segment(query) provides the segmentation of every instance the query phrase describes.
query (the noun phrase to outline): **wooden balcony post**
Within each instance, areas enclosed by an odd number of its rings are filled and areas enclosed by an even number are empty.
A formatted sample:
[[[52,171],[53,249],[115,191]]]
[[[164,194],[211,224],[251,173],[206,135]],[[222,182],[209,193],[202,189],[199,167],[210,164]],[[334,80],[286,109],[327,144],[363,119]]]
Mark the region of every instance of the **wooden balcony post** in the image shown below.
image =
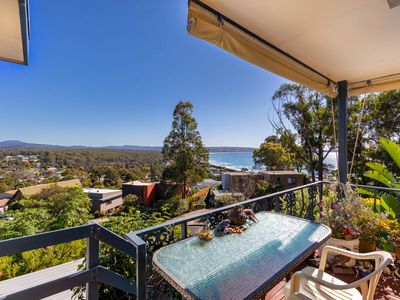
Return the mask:
[[[347,112],[348,94],[348,85],[347,81],[339,81],[338,84],[338,94],[337,98],[338,104],[338,159],[339,157],[338,167],[339,179],[341,183],[347,183],[347,168],[348,158],[347,147],[348,139],[347,141],[348,134],[347,130],[348,116]]]
[[[97,235],[97,225],[93,224],[92,231],[90,236],[87,240],[86,257],[86,261],[87,269],[91,269],[100,265],[100,244],[99,240],[96,235]],[[95,279],[86,284],[86,300],[99,300],[99,284]]]

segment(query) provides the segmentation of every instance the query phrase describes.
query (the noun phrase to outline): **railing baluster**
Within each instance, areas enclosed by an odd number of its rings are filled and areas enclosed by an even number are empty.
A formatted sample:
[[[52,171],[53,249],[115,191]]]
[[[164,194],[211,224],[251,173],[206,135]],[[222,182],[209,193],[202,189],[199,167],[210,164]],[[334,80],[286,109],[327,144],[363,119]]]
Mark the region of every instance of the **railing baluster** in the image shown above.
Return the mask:
[[[181,224],[181,238],[182,240],[187,238],[188,233],[187,226],[187,222],[185,222]]]
[[[100,244],[99,240],[97,236],[98,228],[97,226],[93,226],[92,228],[91,237],[87,238],[86,261],[86,265],[87,269],[91,269],[100,265]],[[98,300],[99,296],[99,284],[96,279],[88,282],[86,286],[86,300]]]
[[[320,216],[321,216],[322,210],[323,194],[323,182],[319,182],[318,185],[319,200],[318,204]]]
[[[301,189],[301,207],[299,215],[299,217],[303,217],[303,215],[305,204],[304,189]]]
[[[280,212],[280,198],[279,196],[275,196],[274,199],[275,212]]]
[[[268,198],[264,198],[256,202],[258,204],[259,210],[257,211],[267,211],[268,207]]]

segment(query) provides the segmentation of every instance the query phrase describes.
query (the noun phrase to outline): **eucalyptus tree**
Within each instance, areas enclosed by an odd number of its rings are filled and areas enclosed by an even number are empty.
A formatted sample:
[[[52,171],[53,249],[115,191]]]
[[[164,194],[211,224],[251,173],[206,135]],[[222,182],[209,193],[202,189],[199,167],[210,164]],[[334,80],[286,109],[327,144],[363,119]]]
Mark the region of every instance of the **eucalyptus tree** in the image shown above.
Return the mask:
[[[277,120],[271,120],[272,124],[284,142],[287,149],[291,152],[295,154],[296,159],[302,162],[306,168],[310,171],[312,180],[315,181],[315,170],[317,170],[319,180],[322,180],[324,166],[323,161],[335,146],[334,139],[332,109],[333,103],[331,99],[321,93],[297,84],[283,84],[274,94],[272,98]]]
[[[207,148],[203,144],[202,139],[198,130],[198,125],[193,115],[193,106],[191,102],[179,102],[176,106],[173,112],[173,117],[172,128],[169,134],[164,141],[162,151],[163,159],[165,168],[162,175],[163,180],[173,182],[179,185],[182,191],[182,195],[185,199],[187,186],[198,182],[207,177],[209,170],[209,165],[208,161],[209,155]]]
[[[253,151],[253,158],[254,162],[257,167],[265,166],[268,170],[289,170],[293,168],[294,164],[294,160],[291,153],[283,146],[279,138],[273,135],[266,138],[259,148]]]

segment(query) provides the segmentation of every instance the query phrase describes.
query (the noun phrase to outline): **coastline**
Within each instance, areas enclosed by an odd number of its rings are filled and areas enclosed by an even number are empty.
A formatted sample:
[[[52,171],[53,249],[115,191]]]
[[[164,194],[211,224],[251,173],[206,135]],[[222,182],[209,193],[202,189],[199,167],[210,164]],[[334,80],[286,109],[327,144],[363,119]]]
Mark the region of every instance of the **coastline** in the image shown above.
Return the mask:
[[[241,172],[241,170],[239,169],[223,166],[222,165],[218,165],[210,163],[210,167],[213,168],[218,169],[218,171],[236,172]]]

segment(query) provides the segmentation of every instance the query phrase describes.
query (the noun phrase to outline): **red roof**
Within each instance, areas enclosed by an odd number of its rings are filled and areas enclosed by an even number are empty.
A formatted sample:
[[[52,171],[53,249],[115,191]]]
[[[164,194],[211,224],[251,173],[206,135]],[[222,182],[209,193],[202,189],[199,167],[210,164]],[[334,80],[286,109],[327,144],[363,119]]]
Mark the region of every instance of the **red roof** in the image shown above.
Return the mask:
[[[0,207],[2,207],[6,206],[10,199],[0,199]]]

